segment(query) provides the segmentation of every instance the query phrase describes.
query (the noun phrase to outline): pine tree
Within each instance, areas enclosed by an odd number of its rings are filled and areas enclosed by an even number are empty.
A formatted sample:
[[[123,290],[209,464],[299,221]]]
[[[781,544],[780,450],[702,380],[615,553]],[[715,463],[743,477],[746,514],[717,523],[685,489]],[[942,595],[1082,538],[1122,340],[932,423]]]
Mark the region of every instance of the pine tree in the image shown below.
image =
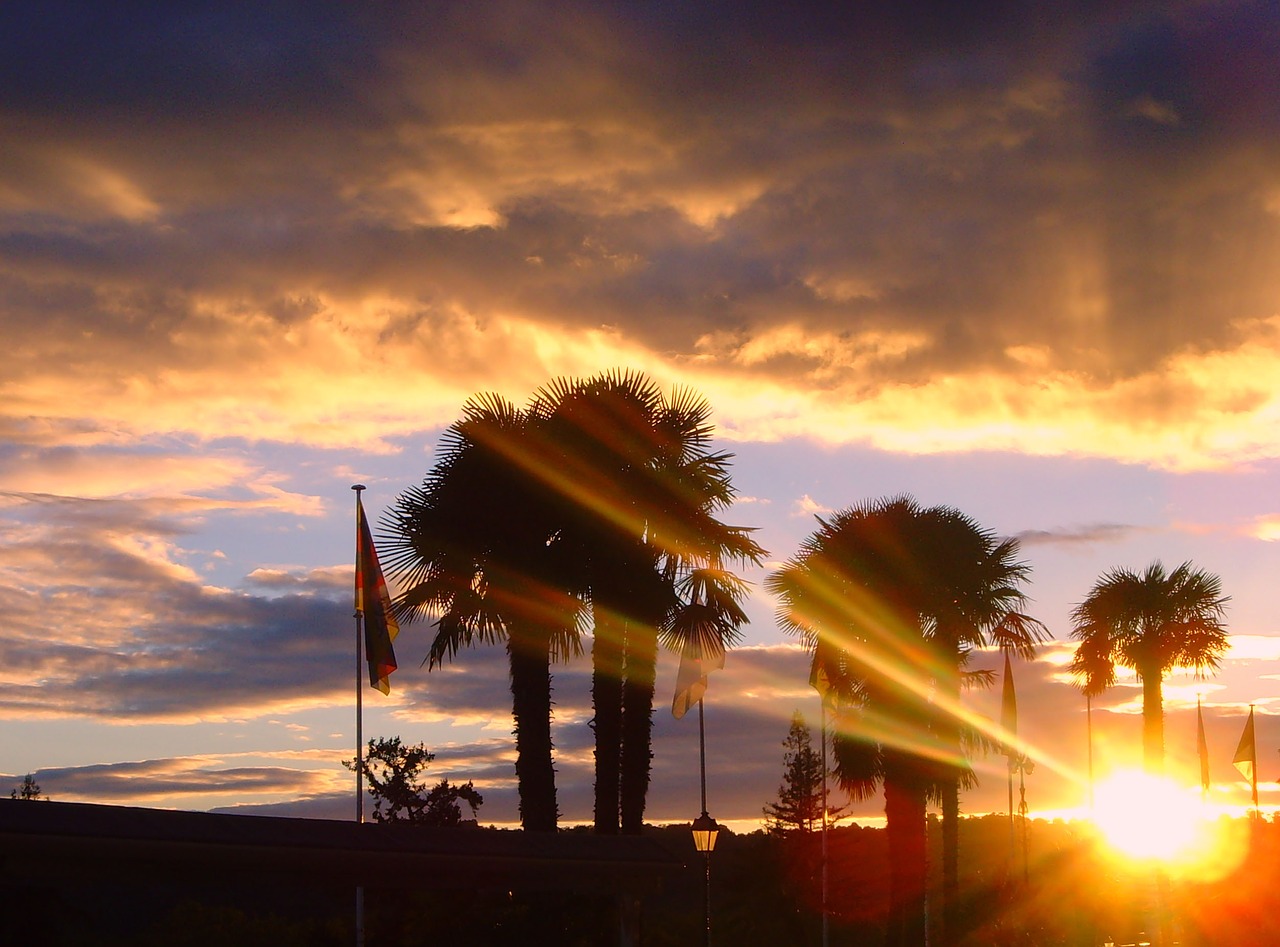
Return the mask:
[[[11,798],[32,801],[44,799],[49,797],[43,796],[40,785],[35,781],[33,774],[28,773],[24,778],[22,784],[17,788],[11,791]]]
[[[812,746],[811,732],[802,715],[797,710],[793,715],[788,735],[782,745],[785,749],[783,781],[779,788],[777,801],[765,806],[766,827],[771,833],[780,834],[795,830],[810,832],[821,827],[823,796],[823,770],[821,753]],[[829,811],[829,818],[838,817],[842,809]]]

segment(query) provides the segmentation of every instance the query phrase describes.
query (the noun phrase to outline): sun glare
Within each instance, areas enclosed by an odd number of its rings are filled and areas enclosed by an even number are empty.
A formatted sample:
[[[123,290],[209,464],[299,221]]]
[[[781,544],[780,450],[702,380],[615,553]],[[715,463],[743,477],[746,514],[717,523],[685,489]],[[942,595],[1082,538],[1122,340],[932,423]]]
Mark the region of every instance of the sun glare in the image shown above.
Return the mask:
[[[1196,791],[1164,778],[1137,771],[1119,771],[1097,786],[1092,821],[1109,847],[1119,854],[1135,860],[1159,862],[1179,874],[1220,875],[1230,870],[1243,846],[1233,833],[1233,826],[1222,820],[1211,821]]]
[[[1167,861],[1176,858],[1194,844],[1203,819],[1199,802],[1170,780],[1135,771],[1123,771],[1116,773],[1096,787],[1093,821],[1109,845],[1122,854],[1135,858]]]

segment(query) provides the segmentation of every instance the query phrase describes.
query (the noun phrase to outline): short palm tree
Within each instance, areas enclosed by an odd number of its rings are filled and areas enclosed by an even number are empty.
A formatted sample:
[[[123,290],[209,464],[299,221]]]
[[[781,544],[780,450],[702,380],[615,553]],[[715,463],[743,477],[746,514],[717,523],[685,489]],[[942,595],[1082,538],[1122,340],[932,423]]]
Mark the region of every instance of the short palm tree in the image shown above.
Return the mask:
[[[577,653],[584,606],[573,585],[571,563],[560,541],[554,497],[532,471],[547,462],[535,420],[497,395],[481,395],[468,401],[459,420],[442,437],[439,459],[421,486],[403,492],[384,516],[381,529],[386,565],[402,591],[393,606],[405,620],[432,619],[438,628],[428,656],[431,667],[455,656],[460,647],[505,641],[509,660],[521,820],[526,830],[554,832],[558,820],[551,741],[551,660]]]
[[[1111,569],[1096,582],[1086,599],[1073,609],[1073,637],[1080,642],[1069,670],[1078,678],[1086,695],[1095,696],[1114,683],[1116,665],[1134,670],[1141,681],[1143,690],[1143,744],[1145,769],[1156,774],[1164,769],[1162,686],[1164,675],[1176,667],[1190,668],[1198,674],[1217,669],[1229,645],[1223,619],[1229,598],[1222,595],[1220,578],[1185,562],[1167,574],[1161,561],[1155,561],[1140,573],[1121,568]]]

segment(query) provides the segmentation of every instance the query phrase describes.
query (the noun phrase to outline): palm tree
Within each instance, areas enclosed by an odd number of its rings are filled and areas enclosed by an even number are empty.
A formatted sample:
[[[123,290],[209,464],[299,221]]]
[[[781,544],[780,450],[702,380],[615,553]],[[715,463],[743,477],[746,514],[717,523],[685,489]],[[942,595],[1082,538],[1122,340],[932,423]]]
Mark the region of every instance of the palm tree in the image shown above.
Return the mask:
[[[1048,636],[1043,624],[1023,613],[1027,598],[1019,587],[1029,577],[1030,567],[1017,559],[1019,545],[1016,539],[1000,539],[967,516],[950,507],[935,507],[919,512],[916,548],[925,559],[927,576],[920,616],[944,672],[937,685],[939,696],[958,711],[962,685],[981,686],[990,683],[989,675],[964,671],[973,648],[992,645],[1030,659],[1036,644]],[[963,770],[955,766],[941,787],[944,942],[954,942],[958,920],[959,794],[966,777]],[[940,719],[943,741],[957,761],[963,757],[965,744],[976,746],[984,741],[963,723],[958,713],[945,713]]]
[[[548,461],[534,418],[496,395],[480,395],[466,402],[461,417],[442,437],[439,459],[421,485],[400,495],[382,520],[387,566],[402,591],[393,606],[406,621],[430,617],[438,629],[428,655],[431,668],[455,656],[460,647],[505,640],[509,663],[522,826],[532,831],[554,831],[558,821],[551,742],[551,660],[577,653],[584,610],[571,581],[571,564],[559,540],[553,497],[541,479],[529,473]]]
[[[735,496],[729,472],[733,454],[711,451],[711,409],[708,401],[686,389],[679,389],[666,401],[656,420],[658,453],[641,484],[640,500],[646,538],[659,557],[662,575],[675,593],[676,606],[662,626],[651,623],[634,624],[628,637],[626,677],[623,696],[624,723],[620,809],[623,833],[640,835],[650,773],[654,688],[660,631],[671,649],[682,651],[688,641],[696,641],[704,657],[737,643],[739,627],[748,620],[739,605],[747,586],[725,566],[727,562],[759,564],[767,552],[751,538],[752,529],[724,524],[716,515],[731,505]]]
[[[653,697],[659,629],[675,627],[690,602],[679,597],[693,570],[720,554],[755,560],[764,553],[741,530],[722,525],[712,514],[732,501],[727,470],[729,455],[709,453],[709,405],[692,394],[677,391],[668,401],[651,381],[634,372],[609,372],[581,381],[560,379],[537,392],[529,412],[541,419],[557,460],[553,478],[560,505],[561,539],[580,572],[579,586],[590,601],[594,623],[592,688],[596,745],[595,826],[601,833],[640,832],[649,777]]]
[[[1151,773],[1160,773],[1164,768],[1162,679],[1174,667],[1192,668],[1198,675],[1217,669],[1228,645],[1224,622],[1227,597],[1222,595],[1220,578],[1184,562],[1167,575],[1161,561],[1155,561],[1140,574],[1120,567],[1106,572],[1095,584],[1086,599],[1073,609],[1073,637],[1080,642],[1069,670],[1079,678],[1086,696],[1095,696],[1114,683],[1116,665],[1134,670],[1142,682],[1144,767]]]
[[[923,509],[909,496],[849,508],[835,515],[805,541],[799,554],[768,579],[768,588],[780,597],[779,624],[800,636],[812,650],[815,668],[836,698],[838,715],[857,728],[838,727],[834,745],[837,777],[854,798],[865,798],[883,784],[892,864],[890,945],[923,942],[925,804],[931,797],[943,802],[949,853],[944,862],[949,904],[955,904],[955,830],[959,789],[974,780],[963,751],[967,736],[958,713],[962,682],[987,679],[985,675],[968,675],[963,669],[973,648],[1002,640],[1030,650],[1043,627],[1017,610],[1025,601],[1018,587],[1029,570],[1016,559],[1017,541],[1001,540],[948,506]]]

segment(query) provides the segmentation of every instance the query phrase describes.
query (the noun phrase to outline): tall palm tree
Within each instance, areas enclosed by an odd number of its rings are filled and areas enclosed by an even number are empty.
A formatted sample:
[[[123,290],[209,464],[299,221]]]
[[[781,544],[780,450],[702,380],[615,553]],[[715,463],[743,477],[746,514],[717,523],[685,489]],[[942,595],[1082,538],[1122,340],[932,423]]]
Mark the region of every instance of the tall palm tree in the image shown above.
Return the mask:
[[[919,534],[916,547],[928,565],[920,616],[944,672],[937,684],[939,696],[958,710],[962,686],[979,686],[989,683],[988,675],[967,673],[964,669],[973,648],[991,645],[1029,658],[1034,656],[1035,645],[1048,636],[1043,624],[1023,613],[1027,598],[1019,586],[1029,578],[1029,565],[1017,559],[1019,545],[1016,539],[1000,539],[971,518],[951,507],[933,507],[917,515]],[[954,942],[958,923],[959,796],[965,776],[963,769],[954,766],[941,788],[943,903],[943,943]],[[964,745],[982,742],[956,713],[944,713],[940,719],[943,741],[957,761],[963,757]]]
[[[644,518],[646,540],[658,555],[662,574],[676,594],[676,606],[662,626],[646,623],[633,625],[628,637],[626,679],[623,696],[624,723],[620,807],[623,833],[641,833],[651,764],[652,720],[659,635],[661,631],[672,649],[681,651],[689,640],[696,640],[704,657],[737,643],[738,628],[748,620],[738,604],[745,593],[745,584],[727,568],[727,563],[758,564],[767,553],[751,536],[752,529],[724,524],[717,515],[731,505],[736,494],[729,473],[733,455],[709,449],[713,429],[709,402],[687,389],[678,389],[667,399],[657,418],[658,452],[641,485],[640,505]]]
[[[767,587],[780,597],[779,624],[801,637],[813,651],[815,667],[836,697],[837,718],[857,728],[838,727],[834,746],[837,778],[856,798],[865,798],[883,784],[891,855],[890,945],[923,942],[925,805],[930,798],[938,799],[952,822],[958,818],[958,791],[974,779],[962,751],[966,735],[958,714],[960,689],[966,679],[984,680],[963,670],[972,649],[1006,638],[1030,649],[1042,625],[1014,610],[1025,602],[1019,588],[1028,568],[1016,560],[1017,542],[1003,541],[948,506],[923,509],[911,497],[898,497],[844,510],[820,525],[783,569],[770,576]],[[955,831],[952,826],[949,863],[952,867],[949,903],[954,904]]]
[[[442,436],[439,458],[421,486],[403,492],[384,517],[381,530],[388,569],[402,590],[393,606],[404,620],[433,619],[437,630],[429,654],[430,667],[454,657],[460,647],[505,640],[509,663],[522,826],[532,831],[554,831],[558,821],[551,740],[551,660],[578,652],[583,606],[572,585],[571,564],[559,540],[553,497],[542,480],[528,472],[549,462],[534,419],[497,395],[480,395],[466,402],[461,417]]]
[[[640,832],[649,777],[653,697],[659,629],[673,627],[690,604],[679,596],[693,569],[720,554],[756,559],[764,553],[741,530],[722,525],[712,514],[733,499],[727,471],[729,455],[710,453],[709,405],[694,395],[677,391],[668,401],[646,377],[634,372],[609,372],[583,380],[559,379],[537,392],[529,412],[541,418],[558,460],[553,483],[560,500],[561,539],[580,571],[579,585],[591,603],[594,626],[592,650],[596,748],[595,823],[598,833]]]
[[[1118,567],[1107,572],[1094,585],[1086,599],[1072,610],[1073,635],[1080,643],[1069,669],[1080,681],[1083,692],[1094,697],[1114,683],[1116,665],[1134,670],[1142,682],[1144,767],[1151,773],[1161,773],[1164,759],[1162,691],[1163,676],[1174,667],[1192,668],[1198,675],[1219,668],[1220,659],[1229,646],[1224,623],[1227,596],[1223,596],[1219,577],[1185,562],[1167,574],[1161,561],[1155,561],[1140,573]]]

